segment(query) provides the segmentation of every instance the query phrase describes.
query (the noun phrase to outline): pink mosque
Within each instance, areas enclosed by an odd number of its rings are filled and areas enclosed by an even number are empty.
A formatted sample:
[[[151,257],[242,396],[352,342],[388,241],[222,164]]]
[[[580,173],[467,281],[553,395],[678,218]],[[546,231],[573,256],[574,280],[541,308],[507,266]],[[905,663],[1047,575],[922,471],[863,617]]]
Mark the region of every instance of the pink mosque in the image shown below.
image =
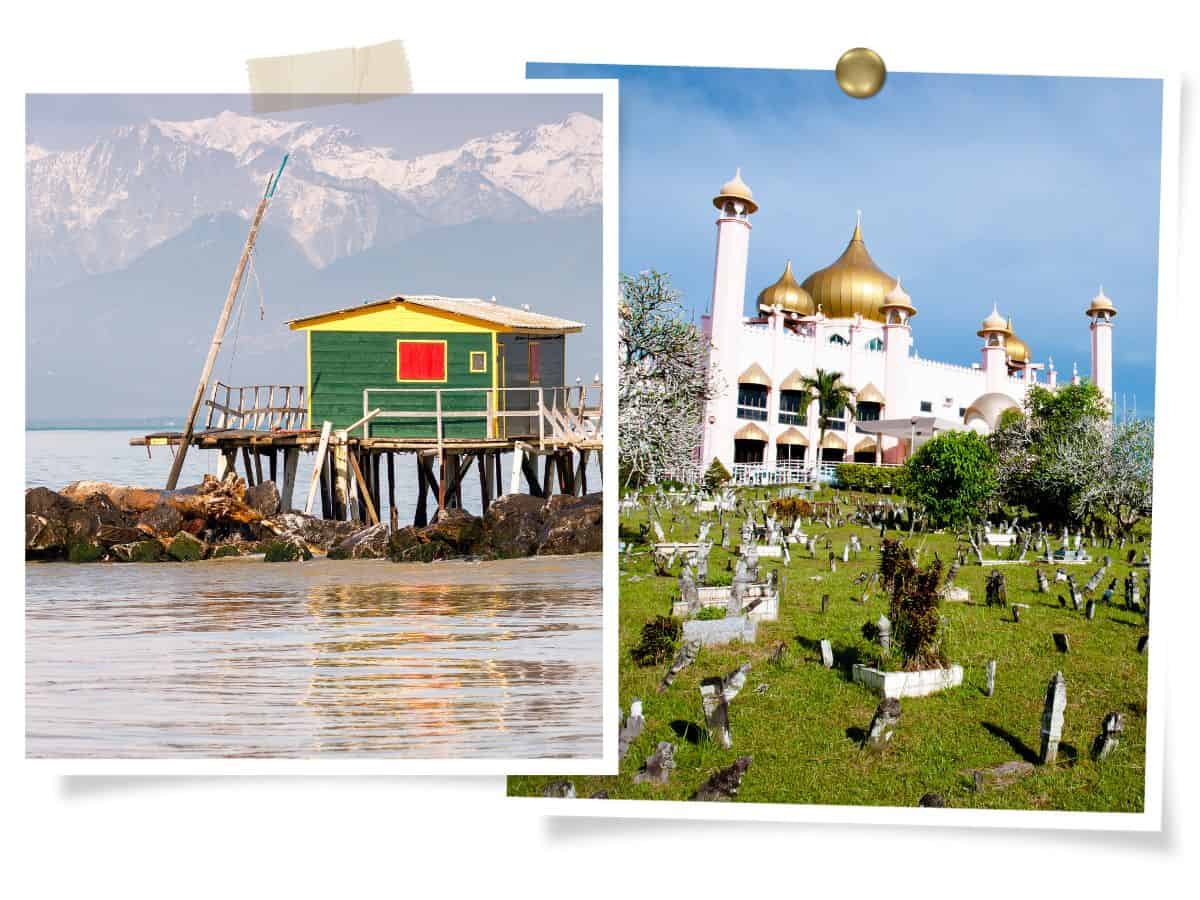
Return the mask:
[[[797,282],[789,260],[780,278],[757,295],[757,316],[744,316],[751,219],[759,207],[739,171],[712,201],[719,212],[711,312],[703,318],[703,331],[711,340],[709,364],[726,388],[705,411],[701,457],[704,469],[717,458],[741,481],[789,480],[810,477],[820,438],[816,402],[801,390],[801,380],[819,369],[839,372],[854,394],[855,414],[836,416],[822,443],[821,462],[857,461],[882,465],[901,464],[917,445],[942,431],[967,429],[989,434],[1005,410],[1019,408],[1028,388],[1037,383],[1054,390],[1060,382],[1052,361],[1034,362],[1029,346],[1014,334],[1012,321],[994,308],[980,326],[981,362],[968,366],[920,358],[912,348],[912,321],[918,311],[898,279],[882,271],[869,256],[859,220],[843,253],[833,263]],[[1086,310],[1091,332],[1091,379],[1110,401],[1112,394],[1112,321],[1117,311],[1101,289]]]

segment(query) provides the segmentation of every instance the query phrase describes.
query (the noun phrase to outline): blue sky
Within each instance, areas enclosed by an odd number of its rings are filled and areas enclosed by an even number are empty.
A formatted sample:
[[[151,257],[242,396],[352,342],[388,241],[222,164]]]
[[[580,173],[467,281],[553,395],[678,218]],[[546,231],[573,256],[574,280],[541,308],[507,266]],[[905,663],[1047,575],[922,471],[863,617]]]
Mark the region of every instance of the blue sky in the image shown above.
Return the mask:
[[[965,364],[979,360],[978,324],[996,302],[1041,363],[1051,356],[1063,377],[1075,361],[1086,376],[1091,365],[1085,309],[1101,282],[1118,309],[1114,335],[1114,394],[1118,409],[1123,401],[1150,415],[1153,404],[1161,127],[1161,82],[1153,80],[1103,79],[890,73],[883,92],[866,102],[844,95],[829,72],[536,64],[527,66],[530,77],[620,78],[621,269],[630,272],[653,267],[669,273],[698,318],[710,301],[715,234],[712,196],[738,165],[762,207],[753,220],[747,302],[778,277],[789,257],[799,279],[840,255],[862,208],[865,242],[879,266],[902,280],[919,313],[914,323],[914,345],[921,356]]]

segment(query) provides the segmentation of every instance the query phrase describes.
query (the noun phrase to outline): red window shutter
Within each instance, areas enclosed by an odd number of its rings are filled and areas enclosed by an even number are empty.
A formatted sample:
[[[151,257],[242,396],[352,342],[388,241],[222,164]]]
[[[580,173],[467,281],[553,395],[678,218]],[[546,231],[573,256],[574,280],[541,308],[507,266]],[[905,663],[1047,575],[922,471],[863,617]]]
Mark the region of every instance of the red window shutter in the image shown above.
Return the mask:
[[[439,341],[400,341],[397,345],[397,379],[401,381],[407,380],[442,381],[446,379],[446,345]]]

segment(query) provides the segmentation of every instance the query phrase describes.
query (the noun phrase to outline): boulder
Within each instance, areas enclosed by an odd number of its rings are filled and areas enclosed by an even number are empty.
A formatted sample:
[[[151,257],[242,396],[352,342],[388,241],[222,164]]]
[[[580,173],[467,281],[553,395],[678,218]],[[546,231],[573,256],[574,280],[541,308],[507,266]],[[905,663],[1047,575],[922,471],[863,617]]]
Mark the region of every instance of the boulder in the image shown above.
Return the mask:
[[[483,536],[483,523],[481,519],[461,509],[451,509],[441,510],[434,523],[426,527],[422,532],[425,539],[430,542],[444,544],[448,549],[463,554],[471,552]]]
[[[274,481],[268,480],[245,490],[244,501],[246,505],[257,512],[264,518],[276,515],[280,510],[280,494],[277,486]]]
[[[59,494],[45,487],[36,487],[25,490],[26,515],[37,515],[48,521],[58,521],[64,518],[66,514],[75,505],[70,501]]]
[[[544,500],[524,494],[510,494],[499,498],[490,504],[483,523],[485,535],[480,550],[490,556],[502,558],[513,558],[533,555],[536,551],[542,529],[542,511],[545,504]]]
[[[152,537],[167,537],[178,533],[183,528],[183,516],[175,507],[166,502],[160,502],[140,515],[137,521],[137,527],[144,533]]]
[[[289,562],[309,560],[314,556],[307,545],[301,541],[285,538],[268,543],[264,549],[264,562]]]
[[[92,540],[79,538],[68,540],[67,549],[67,560],[76,563],[86,563],[100,561],[106,555],[106,548]]]
[[[179,561],[195,561],[203,558],[205,553],[205,547],[204,543],[186,531],[179,531],[171,541],[167,551],[170,557]]]
[[[601,552],[603,548],[602,515],[603,507],[601,494],[595,493],[580,497],[556,494],[546,502],[543,512],[543,525],[539,536],[538,555],[555,555],[594,552]]]
[[[110,548],[110,554],[113,559],[122,562],[155,562],[164,558],[165,554],[162,544],[154,538],[116,545]]]
[[[386,557],[389,550],[389,527],[382,523],[358,531],[336,544],[328,553],[329,559],[373,559]]]
[[[135,527],[101,524],[97,530],[95,538],[97,542],[110,546],[121,544],[138,542],[144,538],[144,533]]]
[[[65,526],[61,520],[48,518],[37,513],[27,513],[25,517],[26,553],[35,557],[51,555],[64,549],[67,542],[67,534]]]
[[[338,543],[361,529],[361,524],[354,522],[331,521],[288,511],[262,520],[261,524],[265,538],[269,539],[271,535],[282,539],[286,538],[301,542],[310,548],[326,551]]]

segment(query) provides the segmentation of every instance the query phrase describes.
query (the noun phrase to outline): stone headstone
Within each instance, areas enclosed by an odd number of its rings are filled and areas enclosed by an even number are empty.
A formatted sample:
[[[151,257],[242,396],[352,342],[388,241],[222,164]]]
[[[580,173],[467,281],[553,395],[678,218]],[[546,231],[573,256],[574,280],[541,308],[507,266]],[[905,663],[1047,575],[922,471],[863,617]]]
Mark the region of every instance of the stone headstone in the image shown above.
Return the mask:
[[[1060,670],[1052,677],[1047,688],[1041,725],[1041,746],[1038,760],[1043,765],[1053,763],[1056,759],[1063,726],[1065,707],[1067,702],[1065,680]]]
[[[777,665],[783,665],[787,659],[787,646],[786,642],[781,640],[774,649],[770,657],[770,663]]]
[[[1148,645],[1148,635],[1142,635],[1139,639],[1137,645],[1137,652],[1142,655],[1146,652]]]
[[[945,797],[941,794],[929,792],[922,796],[918,802],[918,806],[924,808],[945,808],[947,804]]]
[[[876,623],[878,631],[878,639],[882,650],[885,655],[890,652],[892,641],[892,622],[882,613]]]
[[[1031,763],[1021,760],[1014,760],[987,769],[975,770],[972,775],[975,792],[982,792],[988,789],[1002,789],[1033,773],[1035,767]]]
[[[876,709],[863,744],[864,749],[873,752],[878,752],[886,748],[892,738],[900,716],[900,703],[897,698],[889,697],[882,700]]]
[[[667,784],[672,770],[676,767],[674,756],[675,748],[673,744],[664,741],[659,743],[654,754],[647,758],[643,770],[634,776],[633,784],[649,783],[663,785]]]
[[[819,647],[821,655],[821,661],[823,666],[828,669],[832,668],[834,664],[834,658],[831,643],[828,639],[821,639],[819,643]]]
[[[559,798],[574,799],[576,796],[576,789],[572,782],[565,780],[556,780],[547,784],[542,788],[541,795],[548,798]]]
[[[645,722],[642,711],[642,703],[640,699],[635,698],[631,703],[629,715],[621,725],[619,733],[619,758],[624,759],[631,744],[644,730]]]
[[[1052,634],[1055,647],[1059,652],[1065,654],[1070,652],[1069,639],[1067,634],[1060,632],[1055,632]]]
[[[1114,711],[1107,714],[1102,722],[1101,731],[1093,746],[1093,758],[1098,761],[1107,758],[1112,752],[1116,750],[1119,743],[1119,736],[1124,727],[1123,715],[1119,712]]]
[[[828,608],[829,604],[830,594],[822,594],[821,601],[821,613],[823,614],[827,613]]]
[[[722,801],[734,799],[737,795],[742,780],[752,761],[752,756],[738,757],[730,766],[719,770],[704,783],[689,799],[693,801]]]
[[[1096,603],[1094,599],[1089,599],[1086,604],[1086,609],[1085,614],[1087,619],[1091,621],[1095,619],[1096,609]]]
[[[990,698],[994,695],[997,664],[995,658],[988,661],[986,668],[986,687],[985,692],[986,696]]]
[[[702,680],[700,688],[703,708],[710,736],[723,748],[728,749],[732,747],[732,738],[729,726],[728,713],[728,705],[737,695],[745,684],[747,675],[751,667],[750,663],[746,663],[725,677],[718,676]]]
[[[658,692],[662,693],[671,685],[680,672],[694,662],[701,646],[701,642],[696,639],[682,643],[668,671],[659,686]]]

